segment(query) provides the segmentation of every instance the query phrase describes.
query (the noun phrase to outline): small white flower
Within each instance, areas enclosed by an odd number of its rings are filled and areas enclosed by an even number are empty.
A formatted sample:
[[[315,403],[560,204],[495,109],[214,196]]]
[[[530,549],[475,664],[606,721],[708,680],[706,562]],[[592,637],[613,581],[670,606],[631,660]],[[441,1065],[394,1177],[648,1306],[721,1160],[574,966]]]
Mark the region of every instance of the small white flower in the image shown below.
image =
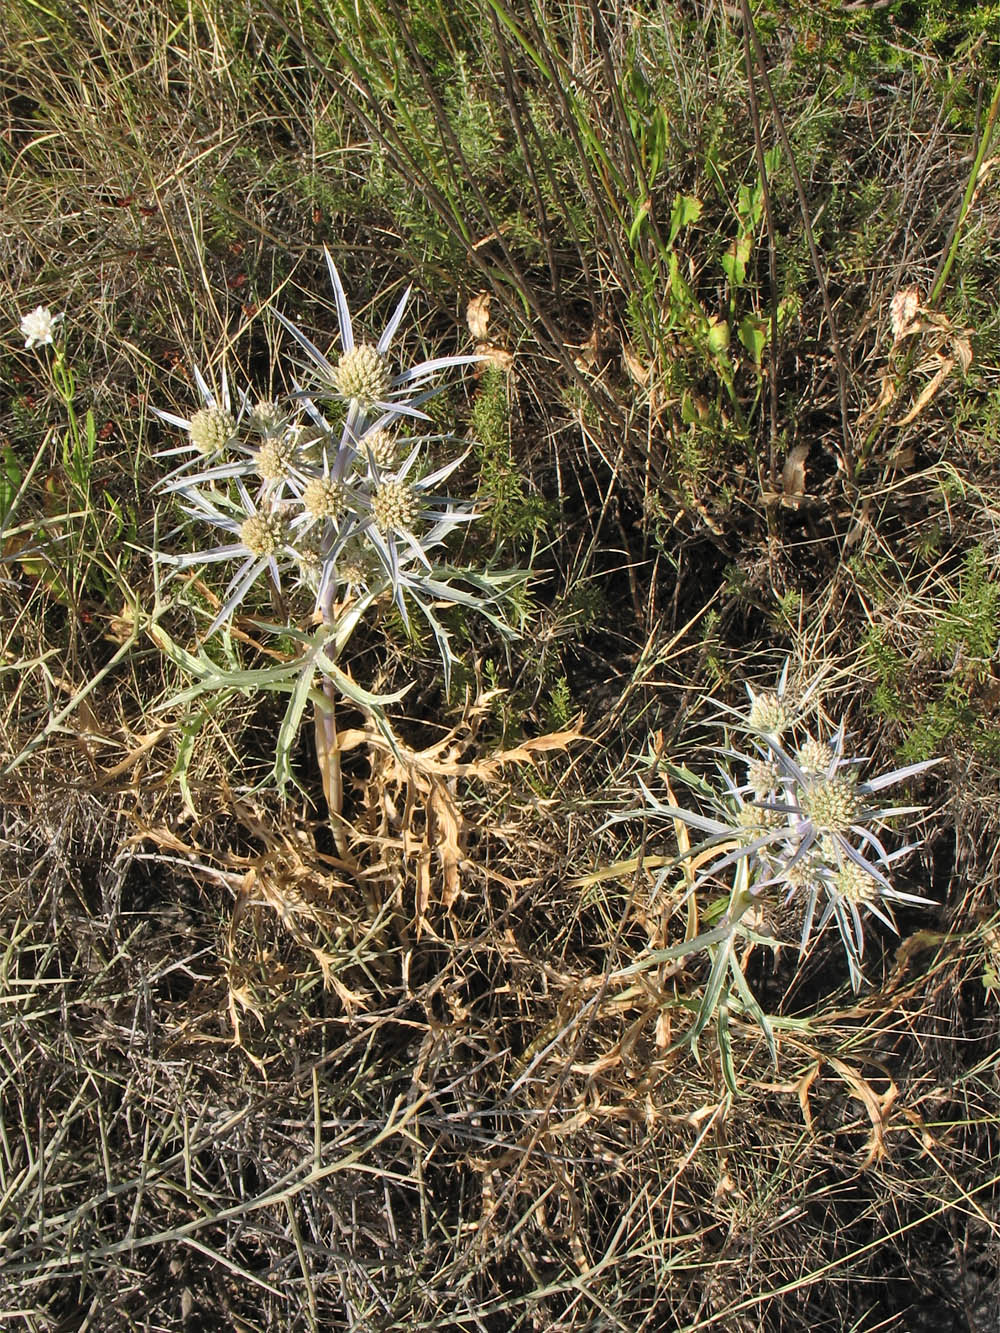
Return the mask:
[[[25,349],[30,350],[34,348],[52,344],[54,340],[54,326],[64,316],[61,314],[53,315],[47,307],[39,306],[21,318],[20,332],[25,338]]]

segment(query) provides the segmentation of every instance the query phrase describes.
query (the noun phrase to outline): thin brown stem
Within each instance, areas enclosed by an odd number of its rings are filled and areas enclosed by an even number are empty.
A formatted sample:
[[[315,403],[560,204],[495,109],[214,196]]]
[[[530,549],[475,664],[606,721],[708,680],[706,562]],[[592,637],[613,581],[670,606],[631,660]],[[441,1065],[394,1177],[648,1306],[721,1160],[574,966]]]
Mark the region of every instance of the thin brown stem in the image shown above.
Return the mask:
[[[343,782],[340,751],[336,720],[336,688],[333,681],[326,676],[323,680],[323,691],[328,707],[317,706],[315,720],[317,756],[330,818],[331,831],[338,854],[345,859],[349,858],[345,822],[343,815]]]
[[[753,63],[748,28],[744,23],[744,56],[748,85],[748,94],[754,138],[755,159],[761,183],[767,234],[770,308],[770,331],[768,352],[769,368],[769,417],[768,488],[771,495],[777,491],[778,376],[777,369],[778,317],[777,274],[775,235],[770,191],[763,145],[759,106],[753,71]]]
[[[775,127],[790,169],[803,221],[805,234],[830,331],[830,337],[837,369],[838,387],[842,428],[842,460],[848,485],[853,487],[855,480],[855,456],[848,404],[848,367],[836,324],[821,260],[815,239],[807,197],[781,111],[768,74],[764,52],[750,11],[749,0],[741,0],[741,6],[745,35],[751,46],[775,122]]]

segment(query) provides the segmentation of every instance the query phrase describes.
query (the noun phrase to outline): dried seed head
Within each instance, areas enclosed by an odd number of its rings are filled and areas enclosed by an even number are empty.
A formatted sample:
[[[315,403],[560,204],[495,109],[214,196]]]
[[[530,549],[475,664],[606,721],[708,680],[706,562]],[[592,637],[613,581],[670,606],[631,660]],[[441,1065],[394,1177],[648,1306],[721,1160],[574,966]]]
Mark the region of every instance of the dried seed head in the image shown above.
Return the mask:
[[[796,752],[796,762],[803,772],[810,775],[815,775],[825,773],[834,759],[834,753],[832,748],[828,743],[809,737]]]
[[[207,407],[197,411],[191,419],[190,428],[191,441],[202,455],[209,456],[222,452],[235,436],[235,421],[229,412],[217,407]]]
[[[328,519],[336,521],[342,516],[346,507],[346,490],[342,483],[328,478],[313,478],[305,486],[302,496],[302,504],[308,515],[315,519]]]
[[[265,439],[277,436],[281,434],[286,423],[286,418],[276,402],[267,400],[260,400],[256,405],[250,415],[249,421],[252,429]]]
[[[396,438],[393,433],[385,429],[380,429],[367,433],[361,442],[362,453],[370,452],[379,470],[384,471],[390,470],[396,458],[397,448]]]
[[[800,793],[800,805],[803,813],[813,824],[820,835],[845,832],[863,816],[864,802],[858,791],[855,776],[846,774],[836,774],[830,777],[817,777]]]
[[[384,536],[393,531],[411,529],[419,513],[419,502],[416,494],[411,486],[404,482],[390,479],[383,482],[376,488],[371,500],[372,512],[376,527]]]
[[[295,441],[287,437],[269,437],[264,440],[257,454],[256,469],[259,476],[267,483],[276,483],[287,479],[296,451]]]
[[[780,777],[778,766],[772,761],[759,759],[749,761],[747,772],[747,782],[756,797],[761,798],[778,789]]]
[[[358,344],[350,351],[342,354],[333,372],[333,381],[335,389],[343,398],[354,401],[364,407],[368,407],[384,399],[391,386],[391,377],[387,360],[375,347],[369,344]]]
[[[240,539],[250,553],[257,556],[275,556],[285,544],[287,539],[287,528],[284,518],[278,514],[255,514],[248,517],[240,527]]]
[[[764,692],[754,697],[747,719],[747,724],[750,730],[764,735],[780,736],[791,724],[793,720],[792,715],[780,697],[772,692]]]

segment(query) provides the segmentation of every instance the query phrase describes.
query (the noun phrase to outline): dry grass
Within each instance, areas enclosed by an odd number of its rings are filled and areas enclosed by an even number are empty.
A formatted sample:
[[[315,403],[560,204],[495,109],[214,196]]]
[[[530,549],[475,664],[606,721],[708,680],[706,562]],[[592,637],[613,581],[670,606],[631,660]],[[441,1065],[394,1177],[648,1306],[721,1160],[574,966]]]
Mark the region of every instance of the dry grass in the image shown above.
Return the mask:
[[[24,1329],[511,1330],[987,1330],[995,1316],[999,1244],[996,611],[1000,215],[992,155],[951,244],[996,75],[996,45],[942,51],[895,13],[839,19],[811,8],[761,35],[805,194],[845,359],[838,369],[787,160],[771,172],[777,296],[798,298],[759,374],[734,335],[732,394],[702,335],[698,310],[770,321],[767,222],[759,220],[747,278],[730,293],[719,260],[734,237],[739,187],[757,180],[740,22],[722,5],[550,10],[536,22],[559,60],[534,65],[505,8],[418,6],[394,46],[394,5],[379,5],[354,32],[346,7],[229,5],[48,8],[13,0],[0,20],[3,129],[0,458],[9,478],[0,578],[3,753],[0,901],[0,1318]],[[306,735],[297,756],[304,792],[283,803],[264,785],[279,713],[272,696],[228,699],[199,721],[167,703],[185,683],[149,631],[153,609],[181,642],[219,586],[158,589],[146,551],[174,520],[150,499],[168,437],[147,406],[186,411],[196,396],[188,367],[230,364],[265,392],[274,371],[269,299],[313,329],[333,328],[320,277],[320,243],[331,243],[360,307],[417,274],[423,347],[458,351],[466,300],[492,291],[490,339],[515,358],[495,428],[522,495],[548,501],[546,528],[496,534],[537,566],[527,633],[507,658],[480,627],[467,628],[469,674],[443,699],[426,645],[359,636],[351,670],[385,690],[416,673],[394,758],[349,714],[344,737],[351,857],[333,845]],[[634,805],[652,739],[673,762],[706,770],[703,697],[770,680],[788,653],[807,676],[831,668],[825,703],[888,768],[900,744],[936,746],[949,760],[924,787],[923,847],[901,873],[940,906],[902,914],[900,940],[871,933],[867,988],[853,995],[836,942],[826,937],[801,965],[791,944],[749,952],[744,970],[777,1032],[775,1067],[758,1028],[733,1008],[729,1025],[739,1096],[727,1088],[714,1034],[695,1057],[681,1043],[709,973],[704,957],[663,958],[691,929],[686,905],[652,887],[673,846],[607,816]],[[83,470],[64,451],[65,416],[40,355],[20,350],[18,318],[39,303],[64,311],[80,416],[92,409],[99,447]],[[955,263],[938,304],[954,337],[971,327],[972,369],[950,371],[910,423],[898,425],[954,344],[933,330],[889,357],[888,300],[903,281],[929,291],[949,252]],[[675,247],[694,295],[671,322],[648,301],[670,274],[663,234],[678,192],[705,203]],[[638,70],[670,112],[671,136],[658,170],[622,99]],[[646,175],[656,222],[628,248],[628,200]],[[472,380],[443,408],[465,429],[489,388]],[[861,468],[845,478],[841,375]],[[494,453],[481,457],[484,494],[510,481]],[[805,474],[769,490],[797,445]],[[796,926],[776,905],[764,925],[789,942]],[[898,399],[879,416],[885,372],[899,373]],[[764,147],[777,135],[757,70]],[[259,637],[247,620],[236,648],[254,661]]]

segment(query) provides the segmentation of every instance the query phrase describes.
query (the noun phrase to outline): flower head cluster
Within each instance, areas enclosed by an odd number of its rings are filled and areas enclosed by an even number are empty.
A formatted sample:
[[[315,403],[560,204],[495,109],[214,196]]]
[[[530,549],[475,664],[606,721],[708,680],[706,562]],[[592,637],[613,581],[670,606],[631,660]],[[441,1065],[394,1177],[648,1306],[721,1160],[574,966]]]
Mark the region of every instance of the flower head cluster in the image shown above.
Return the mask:
[[[864,940],[863,914],[869,914],[895,931],[892,903],[925,903],[929,899],[895,889],[888,876],[890,866],[913,849],[914,843],[889,851],[882,842],[889,819],[918,813],[919,807],[883,803],[882,791],[929,768],[936,760],[912,764],[866,780],[860,775],[865,759],[847,754],[844,725],[831,735],[814,734],[800,718],[811,689],[793,702],[787,688],[787,664],[775,690],[750,694],[750,706],[743,712],[724,707],[730,725],[747,737],[744,749],[722,748],[718,767],[723,789],[711,799],[712,814],[704,815],[661,803],[646,789],[648,812],[682,822],[707,836],[697,849],[699,870],[691,889],[738,869],[749,895],[759,896],[773,889],[802,907],[800,950],[805,953],[812,935],[834,921],[842,939],[853,985],[860,985]]]
[[[280,593],[286,580],[309,591],[316,620],[333,624],[340,606],[363,595],[371,603],[383,596],[394,601],[405,621],[415,605],[430,625],[443,660],[446,683],[453,659],[446,634],[434,610],[449,601],[481,611],[493,620],[489,607],[499,593],[489,576],[443,564],[439,553],[452,531],[476,517],[472,508],[441,493],[442,486],[465,457],[464,451],[436,469],[426,462],[428,451],[449,437],[407,436],[399,428],[402,422],[427,419],[420,406],[436,390],[432,382],[442,370],[476,361],[476,357],[443,357],[394,374],[388,364],[389,347],[406,307],[407,291],[377,343],[357,342],[340,279],[329,252],[326,256],[339,318],[342,353],[330,361],[292,323],[277,316],[308,354],[314,381],[308,390],[293,382],[293,392],[283,402],[257,401],[249,393],[231,394],[225,372],[216,393],[196,368],[194,376],[204,404],[188,419],[158,410],[159,418],[187,433],[189,442],[163,453],[183,457],[159,488],[178,497],[184,514],[214,527],[224,537],[219,545],[159,558],[180,567],[230,560],[238,565],[209,629],[209,635],[230,619],[262,573]]]

